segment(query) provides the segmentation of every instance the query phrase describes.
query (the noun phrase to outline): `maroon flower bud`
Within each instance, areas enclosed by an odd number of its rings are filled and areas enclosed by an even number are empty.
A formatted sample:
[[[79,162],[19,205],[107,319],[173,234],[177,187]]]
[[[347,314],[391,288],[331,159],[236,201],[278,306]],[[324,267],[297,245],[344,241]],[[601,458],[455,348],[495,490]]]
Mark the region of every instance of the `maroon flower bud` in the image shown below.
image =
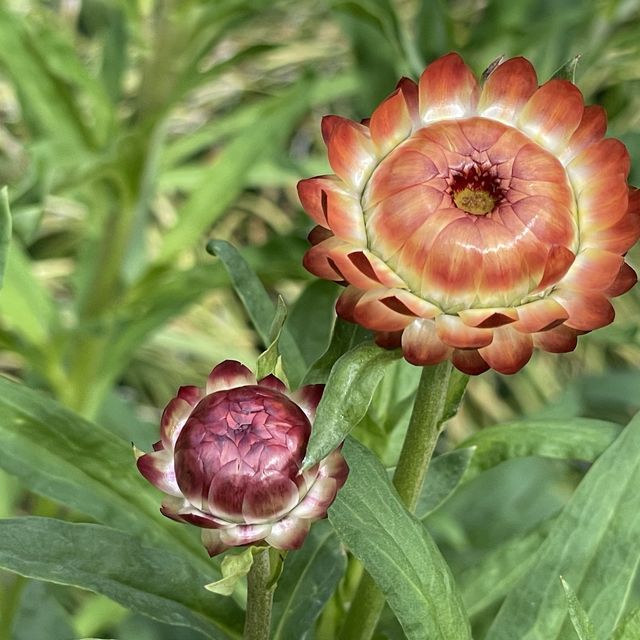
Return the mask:
[[[160,510],[166,517],[203,527],[202,540],[211,556],[228,548],[263,541],[278,549],[293,549],[301,546],[312,522],[325,516],[339,489],[346,480],[348,468],[340,452],[336,450],[312,468],[300,473],[317,405],[324,389],[323,385],[309,385],[290,395],[282,382],[272,375],[258,381],[246,367],[236,361],[225,361],[211,372],[205,390],[195,387],[182,387],[163,413],[161,425],[161,440],[154,445],[154,452],[139,456],[137,465],[146,479],[167,494]]]

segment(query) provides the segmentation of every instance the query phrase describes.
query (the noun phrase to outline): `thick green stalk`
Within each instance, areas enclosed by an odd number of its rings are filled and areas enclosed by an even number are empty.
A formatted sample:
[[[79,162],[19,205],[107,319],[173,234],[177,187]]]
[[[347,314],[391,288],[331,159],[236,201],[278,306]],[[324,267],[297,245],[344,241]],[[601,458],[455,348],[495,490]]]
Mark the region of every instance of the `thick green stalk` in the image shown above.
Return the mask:
[[[414,511],[421,491],[427,469],[439,437],[444,420],[448,417],[445,413],[454,386],[461,392],[465,387],[456,385],[452,379],[452,366],[449,361],[438,365],[423,368],[408,428],[393,479],[393,483],[408,510]],[[369,574],[364,572],[341,631],[340,640],[371,640],[386,599]]]
[[[271,574],[269,549],[265,549],[255,555],[252,566],[247,577],[247,605],[244,632],[244,640],[269,640],[270,632],[272,603],[274,590],[270,584]]]

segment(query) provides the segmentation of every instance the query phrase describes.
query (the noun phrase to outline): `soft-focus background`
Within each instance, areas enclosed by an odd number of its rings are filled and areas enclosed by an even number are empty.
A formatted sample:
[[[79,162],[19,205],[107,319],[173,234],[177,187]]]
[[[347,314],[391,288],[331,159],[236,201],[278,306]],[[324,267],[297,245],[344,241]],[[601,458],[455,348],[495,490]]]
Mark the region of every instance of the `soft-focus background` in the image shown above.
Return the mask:
[[[4,0],[0,5],[0,184],[8,184],[15,232],[0,299],[0,372],[52,397],[121,438],[149,447],[161,410],[180,384],[200,384],[214,363],[232,357],[252,365],[263,348],[221,262],[205,252],[206,240],[214,237],[234,243],[274,296],[280,292],[289,306],[288,322],[309,364],[324,351],[329,336],[336,285],[314,281],[300,266],[311,224],[296,199],[296,180],[329,171],[319,131],[320,117],[328,112],[363,119],[404,74],[417,79],[426,63],[451,50],[459,51],[478,74],[500,55],[525,55],[535,64],[541,81],[579,54],[576,79],[587,101],[605,105],[610,117],[610,134],[626,142],[634,160],[631,182],[640,183],[640,3],[636,0],[455,0],[451,2],[432,0]],[[536,354],[527,368],[511,378],[488,373],[472,381],[461,412],[450,426],[442,451],[483,427],[524,416],[595,417],[625,423],[640,404],[640,290],[616,300],[617,323],[584,338],[574,355]],[[431,518],[431,529],[464,586],[478,636],[496,608],[474,586],[480,564],[497,544],[539,535],[585,471],[580,465],[527,457],[501,465],[466,486]],[[99,595],[0,573],[0,640],[65,640],[90,636],[126,640],[177,640],[198,637],[196,632],[167,627],[133,614]],[[407,394],[416,381],[415,368],[398,363],[356,434],[392,466],[406,422]],[[35,514],[86,520],[29,491],[16,479],[0,470],[0,516]],[[398,637],[396,624],[388,614],[378,637]]]

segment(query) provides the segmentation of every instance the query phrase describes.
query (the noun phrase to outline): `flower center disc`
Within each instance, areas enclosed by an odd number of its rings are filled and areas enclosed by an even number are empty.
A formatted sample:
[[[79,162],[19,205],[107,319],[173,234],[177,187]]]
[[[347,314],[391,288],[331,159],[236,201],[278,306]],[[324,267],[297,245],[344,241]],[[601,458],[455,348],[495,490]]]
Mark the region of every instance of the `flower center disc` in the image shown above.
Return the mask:
[[[492,211],[497,201],[486,191],[482,190],[475,190],[469,187],[453,193],[453,198],[454,202],[457,207],[473,215],[484,215]]]

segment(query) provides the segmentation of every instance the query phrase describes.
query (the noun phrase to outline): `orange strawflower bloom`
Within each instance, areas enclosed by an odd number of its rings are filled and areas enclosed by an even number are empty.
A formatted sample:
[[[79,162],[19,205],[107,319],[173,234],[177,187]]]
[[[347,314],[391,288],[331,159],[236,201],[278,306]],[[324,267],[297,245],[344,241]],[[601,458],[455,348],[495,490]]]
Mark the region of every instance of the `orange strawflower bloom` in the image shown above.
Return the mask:
[[[585,106],[579,89],[567,80],[553,79],[539,87],[534,67],[524,58],[514,58],[498,65],[481,85],[458,55],[451,53],[429,65],[417,83],[403,78],[394,92],[376,108],[370,119],[360,124],[337,116],[325,116],[321,126],[334,174],[300,181],[298,188],[302,205],[318,225],[309,236],[313,245],[303,262],[314,275],[347,284],[337,303],[337,314],[376,332],[379,345],[402,348],[407,361],[423,366],[450,359],[459,370],[475,375],[491,368],[503,373],[515,373],[527,363],[534,347],[553,353],[574,350],[578,335],[611,323],[615,314],[609,300],[634,286],[637,275],[622,257],[640,236],[640,192],[627,186],[630,158],[622,142],[606,137],[606,114],[600,106]]]

